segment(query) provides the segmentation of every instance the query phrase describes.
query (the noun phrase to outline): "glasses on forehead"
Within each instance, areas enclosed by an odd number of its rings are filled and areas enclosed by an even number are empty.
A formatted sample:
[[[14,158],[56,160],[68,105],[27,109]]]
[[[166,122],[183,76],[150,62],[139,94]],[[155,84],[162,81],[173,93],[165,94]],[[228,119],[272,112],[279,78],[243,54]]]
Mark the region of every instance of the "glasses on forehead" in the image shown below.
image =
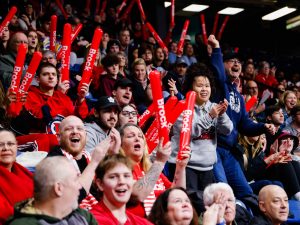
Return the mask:
[[[228,62],[237,64],[241,64],[241,62],[239,60],[235,59],[232,59],[228,60]]]
[[[134,117],[138,115],[137,111],[131,111],[133,112],[127,111],[122,111],[121,114],[126,117],[130,117],[130,115]]]

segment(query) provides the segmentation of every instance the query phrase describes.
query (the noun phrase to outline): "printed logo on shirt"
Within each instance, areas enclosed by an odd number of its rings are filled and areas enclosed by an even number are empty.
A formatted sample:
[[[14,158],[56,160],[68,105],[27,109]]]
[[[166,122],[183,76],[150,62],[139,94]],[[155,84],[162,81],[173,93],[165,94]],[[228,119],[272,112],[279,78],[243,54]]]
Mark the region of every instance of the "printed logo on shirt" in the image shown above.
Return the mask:
[[[241,112],[240,111],[240,107],[241,107],[240,103],[240,99],[239,98],[235,93],[236,92],[230,92],[229,95],[229,104],[232,110],[236,112],[237,113]]]

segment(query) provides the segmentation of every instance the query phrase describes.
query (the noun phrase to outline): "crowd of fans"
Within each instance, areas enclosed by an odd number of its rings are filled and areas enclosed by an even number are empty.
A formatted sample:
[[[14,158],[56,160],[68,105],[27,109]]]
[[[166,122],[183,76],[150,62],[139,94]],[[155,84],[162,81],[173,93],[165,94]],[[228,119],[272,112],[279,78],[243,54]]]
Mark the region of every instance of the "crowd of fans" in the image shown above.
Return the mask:
[[[288,199],[300,200],[300,149],[299,145],[300,131],[300,72],[288,74],[266,60],[258,61],[254,58],[242,56],[233,50],[222,51],[218,40],[211,34],[208,39],[208,46],[203,45],[201,35],[196,35],[194,44],[188,34],[185,39],[183,53],[178,55],[177,44],[174,40],[165,40],[168,52],[162,49],[140,21],[131,21],[130,17],[120,17],[117,13],[116,6],[108,4],[104,14],[71,2],[65,1],[64,8],[67,18],[63,16],[56,1],[46,0],[39,4],[30,0],[18,6],[18,12],[0,35],[0,224],[157,224],[214,224],[281,224],[287,220],[289,213]],[[180,160],[178,156],[183,117],[182,114],[170,129],[170,143],[160,139],[156,148],[151,152],[147,144],[146,134],[155,118],[150,118],[144,126],[140,128],[138,119],[152,103],[152,89],[148,74],[154,70],[159,71],[165,102],[174,97],[183,101],[188,91],[196,92],[190,144],[183,149]],[[42,52],[42,60],[27,93],[20,95],[10,89],[19,44],[25,44],[28,48],[23,69],[23,76],[36,50]],[[79,23],[84,26],[72,44],[70,60],[70,80],[61,82],[61,63],[56,54],[60,48],[64,23],[70,23],[74,29]],[[92,82],[78,87],[95,28],[102,28],[103,34],[92,71]],[[17,155],[28,152],[47,152],[47,157],[36,164],[33,173],[17,162]],[[49,50],[51,15],[58,15],[57,39],[55,52]],[[13,113],[16,102],[22,102],[22,108],[19,114]],[[36,161],[33,153],[29,161]]]

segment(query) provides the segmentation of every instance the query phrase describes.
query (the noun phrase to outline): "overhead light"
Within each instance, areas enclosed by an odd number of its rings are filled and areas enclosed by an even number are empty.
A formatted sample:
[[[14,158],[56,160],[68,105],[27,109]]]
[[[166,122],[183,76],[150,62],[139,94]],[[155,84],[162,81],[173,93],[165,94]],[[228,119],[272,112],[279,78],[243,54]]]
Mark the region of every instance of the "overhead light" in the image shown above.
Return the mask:
[[[296,27],[300,26],[300,15],[298,16],[297,16],[286,21],[286,28],[287,30],[292,29]]]
[[[234,15],[239,13],[245,10],[243,9],[245,8],[236,8],[232,7],[228,7],[218,12],[218,14],[230,15]]]
[[[208,8],[210,6],[206,5],[192,4],[182,9],[183,11],[198,12],[202,11]]]
[[[166,2],[165,0],[164,5],[165,9],[166,8],[170,6],[171,4],[171,2]]]
[[[277,19],[293,12],[296,11],[296,8],[295,8],[284,7],[280,9],[273,12],[262,17],[262,20],[266,20],[271,21]]]

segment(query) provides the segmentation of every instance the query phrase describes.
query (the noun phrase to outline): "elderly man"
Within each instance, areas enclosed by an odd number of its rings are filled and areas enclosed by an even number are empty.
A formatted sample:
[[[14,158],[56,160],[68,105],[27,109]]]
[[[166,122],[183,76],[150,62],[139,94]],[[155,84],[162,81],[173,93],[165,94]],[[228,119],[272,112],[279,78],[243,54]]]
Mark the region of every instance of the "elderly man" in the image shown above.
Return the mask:
[[[215,204],[219,206],[217,221],[217,224],[228,225],[233,225],[237,223],[233,220],[235,220],[236,212],[236,206],[235,197],[233,191],[229,185],[225,183],[215,183],[208,185],[204,190],[203,194],[203,198],[204,204],[206,208],[210,207]]]
[[[8,43],[8,45],[7,54],[0,57],[0,80],[5,90],[7,90],[11,84],[12,74],[19,46],[20,44],[24,44],[28,46],[28,39],[27,37],[24,33],[20,32],[16,32],[18,33],[13,34]]]
[[[17,205],[14,216],[6,223],[12,225],[25,224],[29,224],[33,225],[38,224],[87,224],[96,225],[97,223],[93,216],[87,211],[78,208],[78,197],[82,186],[77,172],[71,162],[64,157],[58,156],[54,157],[46,158],[37,165],[34,177],[34,198],[21,203]]]
[[[289,210],[288,197],[285,191],[280,186],[274,185],[268,185],[261,189],[259,193],[259,207],[262,215],[256,216],[251,220],[250,225],[279,225],[287,221],[288,215]]]

